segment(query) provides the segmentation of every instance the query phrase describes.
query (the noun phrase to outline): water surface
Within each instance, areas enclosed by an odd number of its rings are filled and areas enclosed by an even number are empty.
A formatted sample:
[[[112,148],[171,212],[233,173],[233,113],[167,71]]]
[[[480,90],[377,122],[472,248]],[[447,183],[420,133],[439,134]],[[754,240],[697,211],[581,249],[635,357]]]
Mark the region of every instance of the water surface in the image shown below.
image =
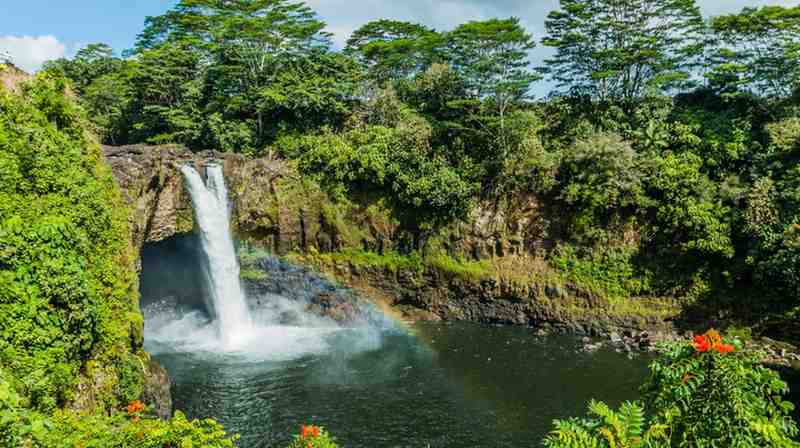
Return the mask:
[[[527,328],[482,326],[469,324],[417,324],[407,331],[391,330],[374,331],[341,329],[319,332],[306,352],[294,345],[304,341],[289,337],[281,347],[295,356],[257,356],[179,351],[149,338],[148,347],[171,374],[174,405],[194,418],[216,417],[231,431],[240,433],[242,447],[280,447],[287,444],[302,422],[326,426],[343,447],[486,447],[537,446],[551,428],[551,419],[583,414],[586,401],[593,397],[614,404],[637,397],[637,389],[646,375],[646,358],[631,359],[608,348],[591,355],[580,351],[581,341],[571,337],[537,337]]]

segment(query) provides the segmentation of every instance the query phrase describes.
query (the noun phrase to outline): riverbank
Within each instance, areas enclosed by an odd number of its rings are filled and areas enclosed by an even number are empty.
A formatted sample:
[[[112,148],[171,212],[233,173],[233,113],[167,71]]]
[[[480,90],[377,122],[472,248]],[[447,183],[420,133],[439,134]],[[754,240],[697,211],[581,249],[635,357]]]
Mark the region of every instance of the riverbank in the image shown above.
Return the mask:
[[[609,299],[581,285],[572,283],[540,261],[521,258],[505,258],[479,263],[443,257],[429,258],[391,254],[382,255],[366,252],[310,254],[293,253],[283,257],[284,261],[305,271],[304,275],[319,275],[336,284],[352,289],[358,297],[365,299],[397,319],[408,322],[432,321],[484,323],[530,327],[538,334],[572,334],[587,337],[583,350],[592,351],[602,346],[626,352],[655,350],[659,343],[690,337],[711,327],[720,328],[763,350],[765,363],[788,369],[800,370],[800,351],[795,344],[775,340],[753,332],[749,327],[737,327],[735,323],[711,319],[682,320],[684,310],[679,301],[672,299],[642,298],[638,299]],[[266,265],[261,260],[273,260],[274,256],[264,252],[253,251],[241,256],[244,282],[252,288],[276,292]],[[310,299],[330,315],[347,315],[354,305],[327,297]]]

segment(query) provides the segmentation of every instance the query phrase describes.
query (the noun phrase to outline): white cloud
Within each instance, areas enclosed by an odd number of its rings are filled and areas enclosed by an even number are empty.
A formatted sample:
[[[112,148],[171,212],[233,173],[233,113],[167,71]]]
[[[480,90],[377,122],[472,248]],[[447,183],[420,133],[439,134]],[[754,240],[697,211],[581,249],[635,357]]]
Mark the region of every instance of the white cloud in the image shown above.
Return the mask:
[[[51,35],[37,36],[17,36],[8,35],[4,36],[0,36],[0,52],[7,52],[11,57],[13,62],[22,69],[32,73],[40,68],[44,62],[65,56],[67,52],[67,47],[55,37]]]

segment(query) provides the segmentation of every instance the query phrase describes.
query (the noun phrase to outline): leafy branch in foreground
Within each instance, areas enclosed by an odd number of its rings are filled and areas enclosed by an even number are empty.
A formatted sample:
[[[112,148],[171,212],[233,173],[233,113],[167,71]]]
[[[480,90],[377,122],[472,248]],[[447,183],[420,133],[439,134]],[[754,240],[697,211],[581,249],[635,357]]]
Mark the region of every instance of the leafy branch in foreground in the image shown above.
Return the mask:
[[[798,429],[790,414],[794,406],[782,398],[789,390],[777,373],[762,365],[758,353],[746,348],[737,340],[726,342],[720,334],[713,329],[688,341],[668,344],[662,357],[650,365],[651,374],[642,389],[643,403],[626,403],[616,412],[603,403],[592,401],[589,406],[590,417],[554,421],[555,428],[543,443],[548,448],[589,448],[754,447],[797,448]]]

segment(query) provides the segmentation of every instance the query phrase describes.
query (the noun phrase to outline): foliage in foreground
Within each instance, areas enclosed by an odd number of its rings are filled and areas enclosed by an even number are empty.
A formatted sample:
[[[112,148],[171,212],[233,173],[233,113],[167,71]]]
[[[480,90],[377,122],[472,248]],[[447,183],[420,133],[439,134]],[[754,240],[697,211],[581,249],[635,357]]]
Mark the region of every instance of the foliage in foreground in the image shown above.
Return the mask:
[[[338,448],[338,446],[328,432],[323,427],[302,425],[300,432],[297,436],[296,434],[294,441],[286,448]]]
[[[136,400],[127,406],[126,412],[119,412],[111,416],[100,414],[82,414],[65,410],[60,410],[49,416],[24,407],[25,400],[5,381],[0,378],[0,447],[34,447],[49,448],[64,447],[109,448],[138,447],[146,448],[179,447],[195,447],[222,448],[233,447],[237,437],[227,435],[221,425],[210,419],[189,421],[182,412],[176,412],[171,420],[165,421],[148,415],[145,406]]]
[[[141,316],[137,314],[137,294],[135,287],[134,251],[130,242],[126,208],[99,148],[86,131],[83,113],[64,93],[64,79],[42,76],[22,86],[18,96],[0,88],[0,365],[13,375],[32,408],[47,412],[72,402],[80,407],[106,409],[137,398],[142,392],[142,369],[144,354],[141,350]],[[74,392],[79,383],[102,379],[94,397],[76,396]]]
[[[168,422],[146,415],[144,406],[136,401],[142,394],[147,356],[142,349],[142,317],[138,310],[133,249],[130,240],[127,210],[98,146],[86,130],[85,114],[65,93],[66,83],[62,78],[43,75],[21,85],[18,95],[0,87],[0,447],[129,447],[200,446],[216,448],[233,446],[233,441],[215,421],[189,421],[179,412]]]
[[[617,412],[604,404],[593,401],[589,406],[590,415],[586,417],[554,421],[554,429],[544,442],[547,448],[598,448],[605,447],[642,448],[695,447],[701,448],[720,447],[744,448],[754,447],[798,448],[798,429],[790,414],[794,406],[782,398],[789,390],[777,373],[763,366],[758,353],[743,347],[738,340],[728,343],[713,329],[704,335],[695,337],[692,342],[681,342],[668,345],[662,357],[650,365],[651,374],[642,389],[642,403],[624,403]]]

